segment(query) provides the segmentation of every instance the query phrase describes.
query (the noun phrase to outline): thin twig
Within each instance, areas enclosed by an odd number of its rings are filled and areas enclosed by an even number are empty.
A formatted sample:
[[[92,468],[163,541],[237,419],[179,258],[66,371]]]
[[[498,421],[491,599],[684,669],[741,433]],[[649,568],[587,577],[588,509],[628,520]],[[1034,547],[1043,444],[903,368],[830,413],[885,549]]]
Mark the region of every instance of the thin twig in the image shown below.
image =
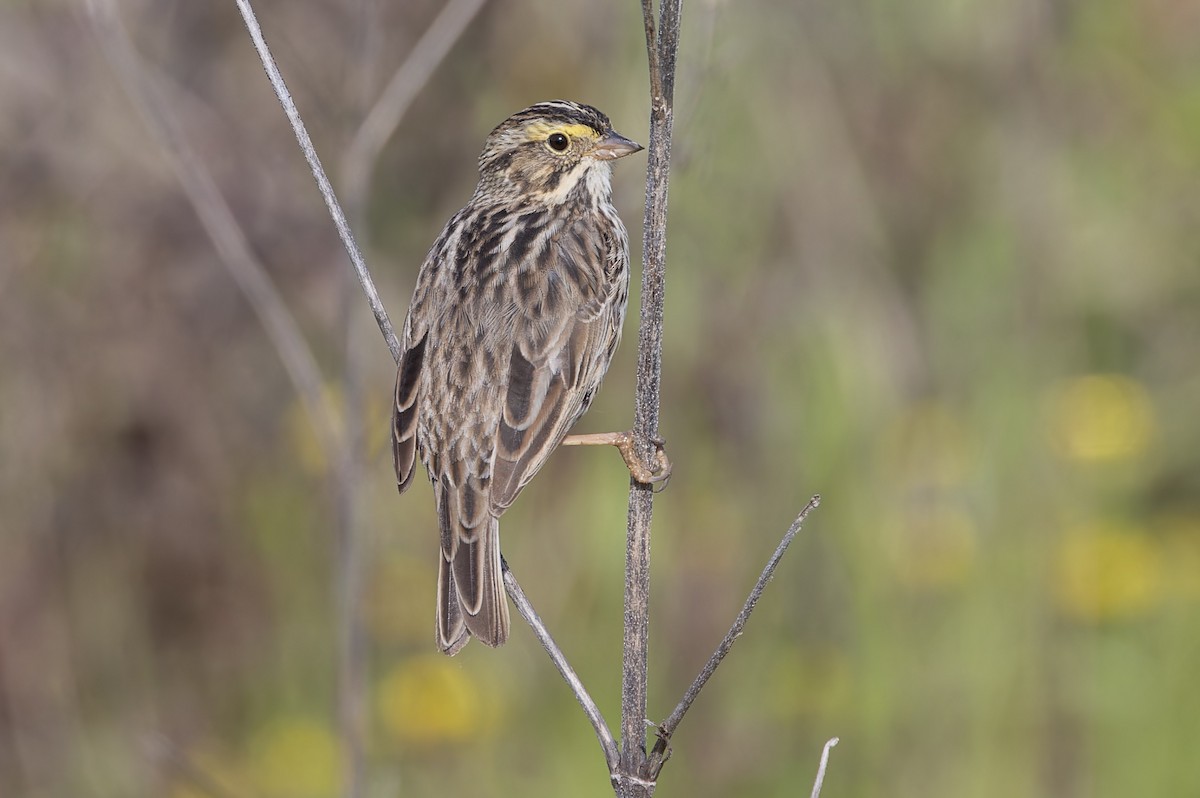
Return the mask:
[[[765,566],[742,608],[729,630],[672,713],[657,729],[658,740],[650,758],[651,772],[656,774],[665,761],[671,737],[686,713],[740,635],[780,561],[801,528],[809,513],[820,505],[820,495],[814,495],[792,523]]]
[[[656,32],[651,0],[642,0],[651,88],[650,123],[643,247],[643,271],[634,420],[635,443],[642,457],[648,461],[652,451],[650,441],[658,437],[664,302],[667,205],[671,147],[673,88],[681,0],[662,0]],[[649,776],[645,746],[650,576],[650,542],[653,507],[653,487],[631,480],[628,510],[624,610],[620,779],[614,777],[614,788],[621,798],[651,795],[654,781]]]
[[[837,745],[839,741],[839,737],[833,737],[826,742],[823,748],[818,771],[811,794],[811,798],[819,798],[823,784],[831,748]]]
[[[535,635],[570,688],[593,726],[603,751],[610,774],[617,769],[618,762],[618,751],[616,742],[598,707],[556,643],[524,593],[507,563],[502,560],[504,579],[508,594],[519,612],[533,630]]]
[[[403,64],[398,68],[356,132],[342,160],[343,178],[341,182],[348,207],[361,208],[374,167],[381,151],[399,124],[412,102],[484,4],[485,0],[450,0],[415,45]]]
[[[314,356],[294,318],[263,265],[253,254],[246,236],[203,161],[196,155],[174,123],[159,88],[160,80],[151,76],[119,18],[111,0],[87,0],[88,9],[104,52],[114,69],[119,80],[153,135],[168,156],[169,163],[225,266],[259,318],[275,348],[313,426],[323,451],[336,469],[341,448],[338,415],[322,388],[322,378]]]
[[[400,360],[400,345],[396,335],[359,248],[297,109],[268,47],[249,0],[235,0],[274,91],[282,106],[316,181],[357,275],[358,279],[394,360]]]
[[[657,41],[659,56],[660,92],[666,104],[664,113],[673,117],[674,89],[676,74],[676,64],[680,30],[681,1],[677,0],[662,2],[660,6],[660,17],[657,32]]]
[[[642,0],[643,20],[646,42],[649,72],[650,90],[652,102],[662,96],[662,81],[659,60],[658,44],[654,17],[653,0]]]

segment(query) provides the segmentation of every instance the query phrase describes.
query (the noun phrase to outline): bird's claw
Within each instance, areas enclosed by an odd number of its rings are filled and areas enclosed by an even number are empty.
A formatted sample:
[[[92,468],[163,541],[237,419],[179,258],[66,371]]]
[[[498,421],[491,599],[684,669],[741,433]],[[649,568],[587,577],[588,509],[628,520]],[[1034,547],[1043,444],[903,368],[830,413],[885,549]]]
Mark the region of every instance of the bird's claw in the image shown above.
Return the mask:
[[[654,465],[650,468],[640,459],[634,445],[634,439],[632,435],[625,435],[616,445],[633,479],[641,484],[655,486],[655,492],[659,492],[665,488],[671,474],[673,466],[665,451],[665,441],[657,435],[649,440],[655,448]]]

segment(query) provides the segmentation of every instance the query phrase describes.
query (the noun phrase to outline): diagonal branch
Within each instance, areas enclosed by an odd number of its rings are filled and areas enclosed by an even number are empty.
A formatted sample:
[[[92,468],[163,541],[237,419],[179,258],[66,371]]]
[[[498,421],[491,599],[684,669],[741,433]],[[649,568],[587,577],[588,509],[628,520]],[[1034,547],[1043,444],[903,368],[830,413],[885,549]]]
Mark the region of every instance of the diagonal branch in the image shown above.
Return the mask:
[[[670,739],[688,710],[741,634],[781,559],[800,530],[809,513],[820,505],[820,496],[815,494],[794,520],[765,566],[744,605],[727,633],[672,713],[657,729],[658,740],[650,757],[651,772],[656,775],[667,759]]]
[[[249,0],[235,0],[271,85],[291,124],[294,133],[308,163],[357,275],[358,279],[394,360],[399,360],[400,344],[349,225],[292,98],[267,45],[261,29]]]
[[[508,594],[521,615],[529,624],[535,635],[570,688],[593,726],[603,751],[610,774],[616,769],[618,762],[617,744],[598,707],[556,643],[524,593],[507,563],[502,560],[504,579]]]

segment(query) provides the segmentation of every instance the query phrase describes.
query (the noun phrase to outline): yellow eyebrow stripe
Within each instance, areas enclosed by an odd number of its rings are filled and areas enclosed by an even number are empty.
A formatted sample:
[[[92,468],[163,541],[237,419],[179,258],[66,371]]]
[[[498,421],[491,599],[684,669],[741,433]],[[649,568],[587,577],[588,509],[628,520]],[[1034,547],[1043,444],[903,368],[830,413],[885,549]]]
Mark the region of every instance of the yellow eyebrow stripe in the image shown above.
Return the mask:
[[[587,124],[552,125],[544,123],[533,123],[526,128],[526,132],[530,139],[541,139],[555,132],[561,132],[572,138],[583,137],[594,138],[598,134]]]

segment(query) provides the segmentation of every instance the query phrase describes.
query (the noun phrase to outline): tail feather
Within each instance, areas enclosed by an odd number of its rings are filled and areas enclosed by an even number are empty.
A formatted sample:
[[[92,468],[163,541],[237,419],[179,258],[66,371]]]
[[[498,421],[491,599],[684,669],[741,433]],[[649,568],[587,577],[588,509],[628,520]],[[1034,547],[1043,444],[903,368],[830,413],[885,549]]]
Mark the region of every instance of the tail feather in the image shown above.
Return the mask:
[[[502,574],[498,520],[485,511],[474,518],[468,518],[474,500],[463,501],[447,478],[434,486],[437,491],[439,523],[442,541],[437,596],[437,642],[440,650],[449,655],[457,653],[472,636],[491,647],[502,645],[508,638],[510,620]],[[467,486],[464,491],[470,494],[473,489]]]
[[[510,620],[501,566],[498,519],[489,516],[477,531],[473,541],[460,539],[452,567],[455,585],[460,590],[459,599],[464,615],[463,619],[470,634],[489,646],[495,647],[505,643],[509,635]]]
[[[437,643],[439,650],[450,656],[456,654],[470,640],[470,635],[464,623],[460,602],[448,561],[444,557],[440,557],[436,615]]]

